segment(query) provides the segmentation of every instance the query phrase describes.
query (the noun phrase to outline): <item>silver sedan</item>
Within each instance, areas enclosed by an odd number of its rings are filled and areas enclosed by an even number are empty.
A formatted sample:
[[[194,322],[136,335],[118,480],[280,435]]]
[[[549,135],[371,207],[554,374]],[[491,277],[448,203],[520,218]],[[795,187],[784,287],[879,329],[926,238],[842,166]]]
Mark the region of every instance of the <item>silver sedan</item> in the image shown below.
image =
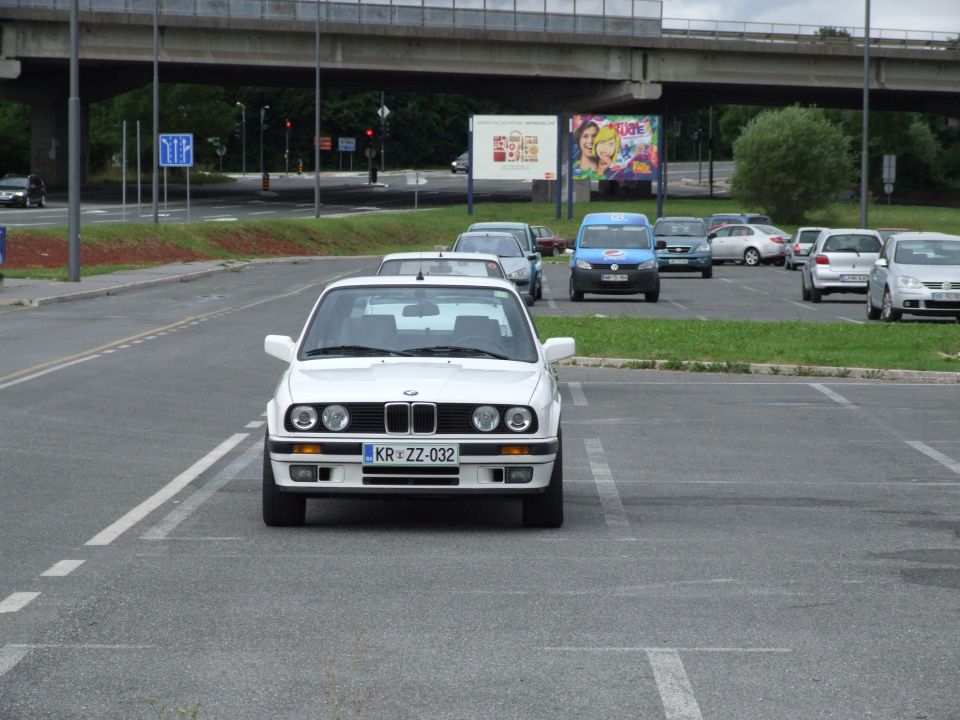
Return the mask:
[[[731,224],[714,229],[708,235],[712,248],[712,256],[714,263],[729,261],[741,262],[749,266],[756,266],[765,263],[785,264],[786,244],[790,237],[789,233],[769,225],[745,224]]]
[[[898,233],[887,240],[870,273],[866,304],[866,317],[891,322],[899,320],[904,313],[927,316],[953,316],[960,320],[960,236],[929,232]]]

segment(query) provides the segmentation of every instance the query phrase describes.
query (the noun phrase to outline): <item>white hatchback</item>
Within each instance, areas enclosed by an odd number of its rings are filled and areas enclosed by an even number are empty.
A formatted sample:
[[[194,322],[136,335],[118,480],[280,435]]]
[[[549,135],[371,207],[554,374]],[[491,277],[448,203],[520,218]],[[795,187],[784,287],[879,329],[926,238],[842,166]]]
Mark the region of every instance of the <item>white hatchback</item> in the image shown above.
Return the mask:
[[[880,252],[882,242],[878,231],[867,229],[826,229],[821,232],[814,243],[807,261],[802,268],[802,298],[818,304],[824,295],[835,293],[866,293],[869,274]]]
[[[880,256],[875,262],[869,276],[866,309],[867,319],[881,319],[887,322],[899,320],[904,313],[925,316],[960,317],[960,236],[929,232],[902,232],[892,236],[886,241]]]
[[[263,521],[270,526],[303,524],[306,498],[344,495],[504,495],[522,498],[524,526],[557,527],[563,523],[561,400],[551,363],[574,355],[573,338],[553,338],[541,343],[522,299],[511,283],[500,279],[432,276],[356,277],[335,282],[324,288],[298,339],[270,334],[265,340],[265,352],[289,363],[268,405],[262,484]]]

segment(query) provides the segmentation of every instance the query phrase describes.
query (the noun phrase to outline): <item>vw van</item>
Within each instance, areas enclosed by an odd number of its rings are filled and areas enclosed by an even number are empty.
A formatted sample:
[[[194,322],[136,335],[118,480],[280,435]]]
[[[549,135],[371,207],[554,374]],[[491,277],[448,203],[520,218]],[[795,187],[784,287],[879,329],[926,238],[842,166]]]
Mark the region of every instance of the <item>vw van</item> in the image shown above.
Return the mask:
[[[578,231],[570,264],[569,298],[573,302],[583,301],[584,293],[603,294],[636,294],[643,293],[647,302],[658,302],[660,290],[659,268],[656,250],[666,248],[665,241],[655,241],[652,227],[645,215],[637,213],[592,213],[585,216]]]

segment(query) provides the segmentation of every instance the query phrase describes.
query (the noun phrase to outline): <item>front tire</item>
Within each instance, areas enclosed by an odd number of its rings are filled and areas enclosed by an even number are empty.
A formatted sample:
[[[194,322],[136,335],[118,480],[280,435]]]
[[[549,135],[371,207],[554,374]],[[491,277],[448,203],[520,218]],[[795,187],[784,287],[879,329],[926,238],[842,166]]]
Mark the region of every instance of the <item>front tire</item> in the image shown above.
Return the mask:
[[[708,279],[712,278],[713,274],[713,270],[712,266],[709,267],[701,271],[701,275],[703,279]]]
[[[746,266],[755,267],[759,265],[761,261],[761,256],[759,251],[755,248],[750,247],[744,251],[743,262]]]
[[[576,289],[574,283],[572,275],[569,282],[569,298],[571,302],[579,302],[583,300],[584,294],[583,292]]]
[[[564,518],[563,498],[562,432],[558,427],[558,448],[549,484],[542,494],[526,496],[522,499],[522,522],[525,527],[548,528],[556,528],[562,526]]]
[[[538,280],[535,291],[535,299],[537,300],[542,299],[543,295],[542,283],[542,279],[539,275]]]
[[[658,302],[660,293],[660,283],[658,278],[655,286],[653,290],[649,292],[644,293],[645,301],[647,302],[654,303]]]
[[[888,323],[899,321],[902,316],[902,312],[894,308],[892,304],[892,298],[890,294],[889,288],[885,288],[884,291],[880,315],[880,319]]]
[[[263,520],[266,525],[272,527],[299,526],[304,524],[306,501],[305,497],[282,492],[277,488],[270,459],[268,438],[265,437],[263,457],[262,484],[262,510]]]
[[[38,199],[37,207],[42,208],[46,207],[45,206],[45,199],[46,201],[45,195],[41,195],[39,201]]]

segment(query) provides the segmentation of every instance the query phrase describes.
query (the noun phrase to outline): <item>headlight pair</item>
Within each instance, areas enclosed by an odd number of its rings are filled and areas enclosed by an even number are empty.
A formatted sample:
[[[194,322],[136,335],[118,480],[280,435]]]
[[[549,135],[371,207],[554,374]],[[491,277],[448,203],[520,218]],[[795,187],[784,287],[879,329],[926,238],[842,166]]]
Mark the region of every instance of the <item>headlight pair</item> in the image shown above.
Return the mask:
[[[493,406],[486,405],[477,407],[473,412],[471,419],[475,428],[482,432],[492,432],[499,427],[501,420],[500,412]],[[533,415],[529,409],[522,407],[510,407],[503,414],[503,424],[510,430],[517,433],[527,431],[533,423]]]
[[[908,276],[900,276],[898,279],[898,283],[901,287],[915,289],[921,289],[924,287],[923,283],[915,278]]]
[[[290,412],[290,421],[297,430],[308,431],[316,429],[320,421],[326,429],[332,432],[338,432],[344,429],[349,425],[350,419],[349,411],[342,405],[330,405],[323,408],[322,412],[318,414],[317,410],[313,406],[305,405],[293,406]]]

